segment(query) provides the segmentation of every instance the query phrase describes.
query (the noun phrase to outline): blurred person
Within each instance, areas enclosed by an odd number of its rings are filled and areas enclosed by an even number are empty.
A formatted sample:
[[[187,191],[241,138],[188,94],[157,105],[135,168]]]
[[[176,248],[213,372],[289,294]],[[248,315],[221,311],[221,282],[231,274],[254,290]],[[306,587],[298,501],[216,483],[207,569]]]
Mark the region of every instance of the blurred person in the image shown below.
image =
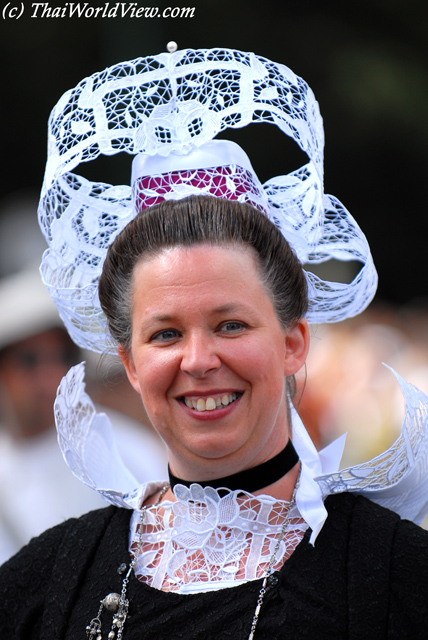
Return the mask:
[[[27,270],[0,280],[0,551],[0,564],[36,535],[63,520],[103,505],[103,499],[70,474],[58,447],[53,411],[53,404],[59,383],[70,367],[82,360],[82,351],[73,343],[61,322],[56,308],[41,281],[38,270]],[[108,410],[114,426],[119,427],[118,444],[123,456],[134,470],[145,456],[147,460],[147,473],[159,475],[164,463],[163,448],[158,438],[135,423],[121,413]]]

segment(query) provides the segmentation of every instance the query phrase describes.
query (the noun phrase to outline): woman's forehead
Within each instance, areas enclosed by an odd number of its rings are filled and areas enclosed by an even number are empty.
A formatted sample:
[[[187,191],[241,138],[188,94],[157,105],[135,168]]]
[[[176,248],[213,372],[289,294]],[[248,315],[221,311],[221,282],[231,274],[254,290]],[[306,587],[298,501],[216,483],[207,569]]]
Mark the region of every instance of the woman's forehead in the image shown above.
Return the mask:
[[[183,298],[186,304],[196,305],[208,300],[213,307],[224,307],[234,305],[239,299],[253,305],[256,300],[259,304],[266,294],[259,275],[253,253],[240,246],[222,245],[196,245],[191,247],[175,247],[165,250],[158,254],[139,262],[134,273],[133,291],[134,305],[141,301],[142,305],[156,302],[156,306],[168,307]]]
[[[133,273],[137,278],[140,273],[151,269],[155,273],[160,273],[164,271],[170,271],[172,275],[179,276],[183,274],[183,268],[186,267],[188,273],[190,269],[194,276],[206,277],[210,275],[220,275],[223,270],[221,266],[227,262],[229,266],[234,267],[230,275],[241,268],[245,268],[251,275],[257,276],[257,255],[253,248],[242,243],[233,242],[215,243],[199,243],[188,246],[179,245],[161,248],[155,253],[140,258]],[[182,269],[177,271],[178,267]]]

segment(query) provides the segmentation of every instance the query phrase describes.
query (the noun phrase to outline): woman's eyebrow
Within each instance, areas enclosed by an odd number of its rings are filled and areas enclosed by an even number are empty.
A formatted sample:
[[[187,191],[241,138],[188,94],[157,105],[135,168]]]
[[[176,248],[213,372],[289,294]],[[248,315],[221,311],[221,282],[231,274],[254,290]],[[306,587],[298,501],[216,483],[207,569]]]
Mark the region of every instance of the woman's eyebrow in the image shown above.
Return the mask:
[[[249,315],[256,316],[257,314],[257,310],[250,306],[240,302],[238,303],[232,303],[223,305],[216,307],[212,310],[212,315],[218,315],[238,313],[245,313]]]
[[[148,316],[148,319],[160,322],[170,321],[174,320],[175,315],[169,314],[155,314],[152,316]]]
[[[231,303],[223,305],[213,308],[213,312],[221,314],[222,313],[227,313],[235,311],[244,308],[244,306],[240,304],[236,303]]]
[[[241,303],[228,303],[213,308],[210,312],[209,315],[213,316],[238,313],[245,313],[252,316],[257,315],[257,311],[246,305]],[[155,313],[152,315],[148,315],[142,319],[141,324],[142,326],[147,323],[158,322],[156,323],[173,322],[178,319],[174,313]]]

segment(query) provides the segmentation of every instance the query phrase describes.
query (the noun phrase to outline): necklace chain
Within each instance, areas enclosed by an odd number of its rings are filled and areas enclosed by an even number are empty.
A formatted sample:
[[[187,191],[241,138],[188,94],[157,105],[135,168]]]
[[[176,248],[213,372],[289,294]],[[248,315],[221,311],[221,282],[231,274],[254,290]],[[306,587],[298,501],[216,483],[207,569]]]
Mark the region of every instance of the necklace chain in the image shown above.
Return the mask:
[[[281,528],[281,530],[277,538],[273,553],[270,559],[269,564],[260,589],[249,636],[248,635],[248,640],[253,640],[259,617],[260,612],[267,589],[268,581],[271,575],[272,570],[280,544],[285,534],[286,529],[291,519],[291,513],[295,504],[296,496],[300,481],[301,466],[300,468],[298,476],[289,505],[288,511]]]
[[[97,615],[86,628],[86,632],[88,640],[102,640],[101,620],[100,618],[103,608],[113,612],[114,614],[111,630],[108,635],[108,640],[122,640],[123,628],[127,617],[129,605],[129,601],[126,596],[129,580],[141,550],[143,542],[143,526],[145,513],[149,505],[144,505],[140,511],[139,534],[137,547],[122,583],[121,594],[111,593],[104,598],[100,603],[100,607]],[[161,490],[155,506],[159,505],[162,499],[169,487],[167,483]],[[126,571],[126,564],[124,566]]]

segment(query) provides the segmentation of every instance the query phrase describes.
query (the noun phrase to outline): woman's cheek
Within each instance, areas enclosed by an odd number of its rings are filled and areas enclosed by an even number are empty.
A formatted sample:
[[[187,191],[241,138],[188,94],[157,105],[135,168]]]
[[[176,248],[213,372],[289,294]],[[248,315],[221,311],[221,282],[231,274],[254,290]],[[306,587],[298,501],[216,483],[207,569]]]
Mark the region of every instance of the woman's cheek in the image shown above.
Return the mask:
[[[161,391],[166,391],[172,383],[179,369],[179,357],[166,348],[160,349],[147,350],[145,353],[139,354],[137,362],[137,372],[140,382],[143,395],[146,395],[145,390],[149,393],[153,393]]]

